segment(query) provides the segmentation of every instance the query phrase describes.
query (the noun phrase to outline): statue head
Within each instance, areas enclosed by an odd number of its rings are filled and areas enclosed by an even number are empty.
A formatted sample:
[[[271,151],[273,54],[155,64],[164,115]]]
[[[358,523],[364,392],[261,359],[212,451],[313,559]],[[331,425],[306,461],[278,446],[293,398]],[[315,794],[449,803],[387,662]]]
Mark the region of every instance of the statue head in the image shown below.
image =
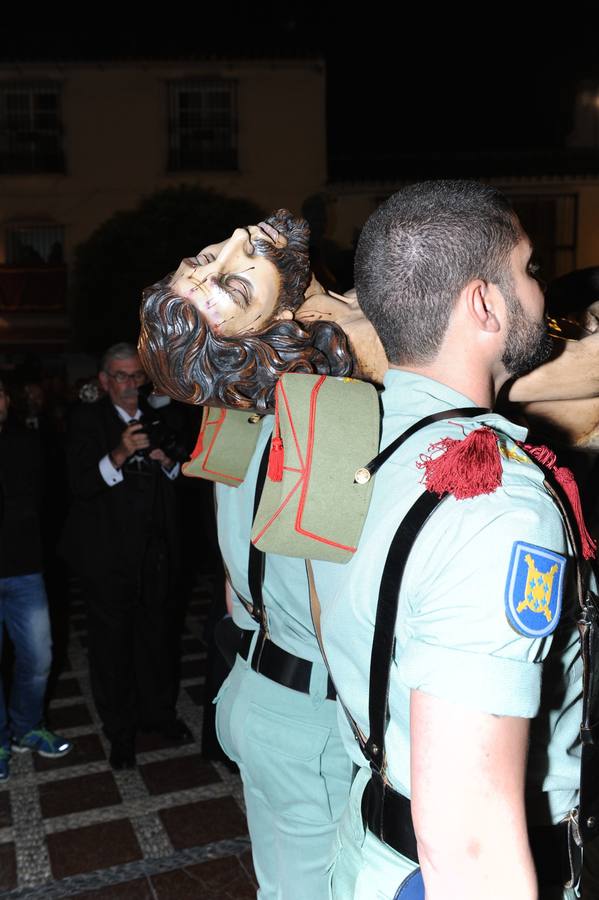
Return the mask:
[[[280,208],[260,224],[237,228],[227,240],[204,248],[196,257],[184,260],[171,280],[174,291],[197,309],[213,331],[223,337],[262,330],[274,321],[293,318],[294,312],[301,303],[310,275],[309,254],[309,227],[305,220],[294,216],[286,210]]]
[[[206,247],[195,258],[184,260],[174,275],[143,291],[139,350],[144,366],[158,389],[183,402],[240,408],[255,408],[263,412],[274,407],[274,390],[278,377],[288,371],[344,375],[352,373],[353,360],[344,331],[330,321],[299,322],[293,315],[303,302],[310,275],[308,251],[309,229],[306,221],[280,209],[257,225],[236,229],[227,241]]]

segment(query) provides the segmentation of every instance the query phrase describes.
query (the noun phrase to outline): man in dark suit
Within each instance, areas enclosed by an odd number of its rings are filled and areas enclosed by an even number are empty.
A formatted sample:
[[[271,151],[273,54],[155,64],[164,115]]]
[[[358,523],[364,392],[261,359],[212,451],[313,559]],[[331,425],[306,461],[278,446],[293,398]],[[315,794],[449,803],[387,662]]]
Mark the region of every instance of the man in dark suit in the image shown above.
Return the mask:
[[[175,667],[173,658],[175,609],[172,600],[178,541],[174,485],[180,467],[147,432],[147,421],[161,421],[161,416],[139,396],[139,389],[147,380],[134,346],[117,343],[104,354],[98,379],[107,395],[95,403],[81,404],[73,413],[68,450],[69,475],[73,501],[62,542],[65,554],[81,579],[88,612],[90,678],[95,704],[111,746],[110,763],[116,769],[135,766],[134,742],[136,729],[160,731],[167,738],[181,741],[191,736],[185,724],[176,717]]]

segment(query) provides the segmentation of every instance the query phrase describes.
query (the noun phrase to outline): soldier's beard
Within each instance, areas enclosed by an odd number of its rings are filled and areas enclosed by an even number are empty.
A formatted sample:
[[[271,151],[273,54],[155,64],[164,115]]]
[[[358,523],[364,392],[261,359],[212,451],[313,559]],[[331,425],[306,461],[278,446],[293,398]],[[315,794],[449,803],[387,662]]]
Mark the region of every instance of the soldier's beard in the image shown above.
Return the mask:
[[[549,334],[546,321],[535,321],[526,314],[515,291],[508,286],[502,285],[502,292],[507,304],[508,316],[508,329],[505,349],[502,358],[502,362],[510,377],[522,376],[547,361],[552,352],[553,344]]]

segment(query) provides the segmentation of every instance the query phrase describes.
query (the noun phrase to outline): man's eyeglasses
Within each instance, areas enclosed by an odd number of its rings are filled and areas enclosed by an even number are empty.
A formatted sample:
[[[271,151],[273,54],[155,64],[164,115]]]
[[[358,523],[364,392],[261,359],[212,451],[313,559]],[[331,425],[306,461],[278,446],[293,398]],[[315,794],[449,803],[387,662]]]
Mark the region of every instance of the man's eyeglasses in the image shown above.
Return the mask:
[[[122,371],[118,371],[114,373],[106,373],[109,378],[113,378],[118,384],[123,384],[130,380],[137,385],[141,385],[145,383],[147,379],[145,372],[139,371],[130,374]]]

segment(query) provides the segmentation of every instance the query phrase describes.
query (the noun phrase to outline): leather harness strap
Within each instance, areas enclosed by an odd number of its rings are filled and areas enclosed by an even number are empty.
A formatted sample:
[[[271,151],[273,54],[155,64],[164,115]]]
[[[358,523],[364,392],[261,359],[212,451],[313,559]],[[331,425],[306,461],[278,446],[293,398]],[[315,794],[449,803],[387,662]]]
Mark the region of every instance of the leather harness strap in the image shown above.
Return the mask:
[[[312,669],[313,665],[311,661],[291,654],[268,639],[261,630],[249,664],[253,669],[271,680],[302,693],[309,694]],[[251,630],[242,632],[237,652],[244,659],[248,659],[250,647],[255,632]],[[329,674],[327,681],[327,688],[326,699],[334,700],[336,696],[335,689]]]
[[[369,685],[369,736],[364,751],[374,769],[383,776],[386,767],[385,752],[385,733],[388,722],[388,696],[395,635],[399,588],[406,564],[414,542],[420,530],[432,512],[443,501],[439,496],[424,491],[410,509],[397,530],[389,549],[380,585],[371,655]]]
[[[250,662],[253,670],[282,685],[305,694],[310,694],[310,683],[313,664],[310,660],[295,656],[269,639],[267,614],[263,599],[263,584],[265,568],[265,554],[250,542],[248,561],[248,581],[252,602],[252,608],[247,610],[260,627],[259,634]],[[271,442],[269,438],[263,453],[258,473],[254,497],[253,520],[256,515],[267,472]],[[247,660],[250,645],[254,632],[249,630],[241,638],[239,653]],[[327,681],[327,690],[326,699],[336,699],[335,689],[329,674]]]
[[[263,601],[262,587],[264,578],[265,558],[264,553],[254,546],[250,540],[249,544],[248,567],[248,581],[252,602],[252,609],[248,610],[261,629],[268,633],[267,617]],[[270,438],[266,445],[261,459],[255,488],[252,521],[254,520],[259,506],[260,498],[266,477],[271,442]]]
[[[403,432],[372,460],[363,468],[367,469],[372,476],[395,452],[409,437],[431,424],[435,422],[449,419],[455,417],[468,418],[492,412],[489,408],[477,407],[465,407],[463,408],[455,408],[428,415],[415,423]]]
[[[576,565],[576,586],[579,608],[578,626],[583,667],[582,718],[580,731],[581,741],[581,763],[579,804],[572,824],[577,844],[583,845],[599,835],[599,780],[596,775],[599,770],[599,675],[597,668],[599,657],[599,598],[587,587],[590,565],[583,560],[579,530],[574,526],[570,517],[570,501],[552,471],[537,459],[532,460],[544,473],[546,486],[561,514],[569,541],[574,549]]]

